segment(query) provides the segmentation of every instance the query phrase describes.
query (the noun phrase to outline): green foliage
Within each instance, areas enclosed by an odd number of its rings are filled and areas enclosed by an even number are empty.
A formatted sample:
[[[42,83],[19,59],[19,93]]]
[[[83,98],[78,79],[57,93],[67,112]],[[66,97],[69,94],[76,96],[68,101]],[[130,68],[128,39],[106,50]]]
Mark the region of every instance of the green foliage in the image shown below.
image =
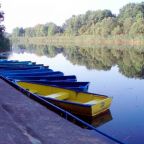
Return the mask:
[[[33,36],[41,36],[39,37],[43,36],[47,36],[47,33],[48,27],[44,25],[40,24],[36,25],[33,29]]]
[[[4,32],[5,28],[4,26],[0,24],[0,38],[3,37]],[[0,11],[0,23],[3,22],[4,18],[4,12],[2,11]]]
[[[133,3],[131,3],[126,5],[121,9],[119,14],[118,17],[119,22],[123,24],[123,33],[126,34],[132,35],[139,34],[143,34],[143,32],[142,32],[143,30],[139,30],[142,28],[143,29],[143,22],[142,22],[144,19],[144,4],[143,2],[141,3],[137,3],[139,4]]]
[[[48,23],[47,26],[48,30],[47,28],[47,36],[52,36],[56,34],[60,34],[61,32],[61,28],[55,24],[53,23]]]
[[[35,28],[28,27],[30,28],[25,28],[25,34],[23,34],[27,37],[36,37],[36,33],[34,29]]]
[[[136,20],[136,17],[137,19],[140,15],[143,19],[144,17],[144,3],[143,2],[141,3],[135,4],[137,3],[131,3],[126,5],[120,10],[120,14],[118,16],[119,20],[123,22],[124,21],[128,18],[132,18],[132,19]]]
[[[123,32],[123,27],[119,25],[118,25],[115,27],[114,28],[112,32],[112,35],[121,35]]]
[[[14,29],[13,28],[12,36],[15,37],[24,37],[22,36],[29,37],[43,37],[50,36],[58,34],[60,34],[62,31],[61,27],[58,26],[53,23],[48,23],[44,25],[43,24],[39,24],[34,27],[24,28],[26,29],[20,28],[18,28],[18,27]]]
[[[77,35],[80,33],[78,32],[80,27],[81,27],[82,23],[81,18],[82,20],[82,16],[80,15],[78,16],[72,16],[72,18],[68,19],[64,25],[63,28],[64,26],[65,35]]]
[[[116,18],[112,17],[109,17],[104,19],[100,22],[96,23],[96,24],[91,26],[91,27],[87,29],[86,33],[89,34],[95,35],[106,36],[111,35],[112,32],[117,25],[117,21]]]
[[[134,34],[139,35],[144,35],[144,19],[137,21],[131,26],[130,34],[131,33],[132,35],[136,35]]]
[[[0,37],[0,52],[9,51],[10,49],[10,43],[9,39],[4,37]]]
[[[131,27],[135,21],[131,18],[128,18],[124,20],[123,25],[123,30],[124,34],[129,34],[129,33],[131,29]]]
[[[97,23],[102,21],[102,20],[106,18],[115,17],[111,12],[112,11],[106,10],[102,10],[104,11],[99,10],[97,11],[87,11],[85,15],[72,16],[72,17],[65,22],[64,27],[64,31],[66,35],[73,35],[90,34],[94,34],[93,26]]]
[[[8,39],[6,38],[5,37],[5,29],[4,25],[1,24],[4,20],[4,12],[2,11],[0,11],[0,48],[0,52],[9,50],[10,46],[10,43]]]
[[[19,28],[17,27],[13,29],[13,36],[15,37],[19,37],[24,36],[25,32],[26,31],[22,28]]]

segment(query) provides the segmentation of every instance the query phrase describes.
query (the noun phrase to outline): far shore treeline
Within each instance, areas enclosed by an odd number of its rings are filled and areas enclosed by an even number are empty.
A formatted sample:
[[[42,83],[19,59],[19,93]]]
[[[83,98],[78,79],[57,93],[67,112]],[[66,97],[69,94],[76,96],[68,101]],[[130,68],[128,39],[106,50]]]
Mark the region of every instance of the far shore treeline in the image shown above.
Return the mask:
[[[28,28],[18,27],[14,28],[12,34],[12,38],[21,37],[26,37],[30,38],[39,37],[48,38],[52,36],[62,37],[89,36],[100,37],[112,39],[121,38],[130,40],[133,39],[143,41],[144,37],[144,2],[140,3],[130,3],[126,5],[121,8],[118,15],[113,14],[110,10],[106,10],[88,11],[84,14],[77,15],[73,15],[72,17],[65,21],[63,25],[58,27],[55,23],[38,24],[33,27],[26,27]],[[137,40],[136,43],[138,42]]]

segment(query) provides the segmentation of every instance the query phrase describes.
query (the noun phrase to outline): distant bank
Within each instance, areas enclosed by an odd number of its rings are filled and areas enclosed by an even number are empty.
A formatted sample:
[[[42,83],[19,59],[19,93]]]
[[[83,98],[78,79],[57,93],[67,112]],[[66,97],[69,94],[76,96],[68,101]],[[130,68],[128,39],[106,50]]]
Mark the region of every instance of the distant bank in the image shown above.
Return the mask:
[[[11,39],[13,43],[26,44],[44,45],[60,45],[64,46],[71,45],[83,47],[89,46],[104,45],[125,45],[136,46],[140,46],[144,45],[144,36],[131,37],[123,35],[121,36],[114,36],[100,37],[88,35],[84,35],[82,36],[56,36],[38,37],[12,37]]]

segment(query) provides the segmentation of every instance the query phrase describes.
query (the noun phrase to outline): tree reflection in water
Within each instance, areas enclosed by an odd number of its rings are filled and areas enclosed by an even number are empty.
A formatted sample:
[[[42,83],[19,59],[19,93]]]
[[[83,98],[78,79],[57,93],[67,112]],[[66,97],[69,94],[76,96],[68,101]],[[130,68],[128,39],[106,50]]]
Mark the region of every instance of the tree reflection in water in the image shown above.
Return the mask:
[[[140,79],[144,77],[144,50],[140,48],[128,47],[109,47],[105,46],[95,47],[89,47],[83,48],[75,46],[64,47],[60,46],[39,45],[14,45],[13,47],[14,51],[20,52],[24,52],[24,48],[26,52],[35,53],[40,56],[44,55],[48,57],[55,57],[57,54],[62,53],[71,63],[79,65],[86,66],[88,70],[89,69],[104,70],[106,71],[111,69],[111,67],[117,65],[119,69],[119,72],[126,76],[127,77],[135,78],[139,78]]]

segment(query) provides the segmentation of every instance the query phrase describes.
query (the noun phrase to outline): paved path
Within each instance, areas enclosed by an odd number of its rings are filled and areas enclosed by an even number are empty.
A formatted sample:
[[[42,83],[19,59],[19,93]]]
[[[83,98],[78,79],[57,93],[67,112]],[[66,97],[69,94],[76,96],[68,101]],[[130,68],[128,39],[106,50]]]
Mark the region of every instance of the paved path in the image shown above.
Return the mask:
[[[110,140],[109,140],[103,136],[91,130],[83,129],[64,119],[55,113],[51,111],[46,108],[23,94],[15,89],[11,86],[2,80],[0,78],[0,144],[113,144],[115,143]]]

